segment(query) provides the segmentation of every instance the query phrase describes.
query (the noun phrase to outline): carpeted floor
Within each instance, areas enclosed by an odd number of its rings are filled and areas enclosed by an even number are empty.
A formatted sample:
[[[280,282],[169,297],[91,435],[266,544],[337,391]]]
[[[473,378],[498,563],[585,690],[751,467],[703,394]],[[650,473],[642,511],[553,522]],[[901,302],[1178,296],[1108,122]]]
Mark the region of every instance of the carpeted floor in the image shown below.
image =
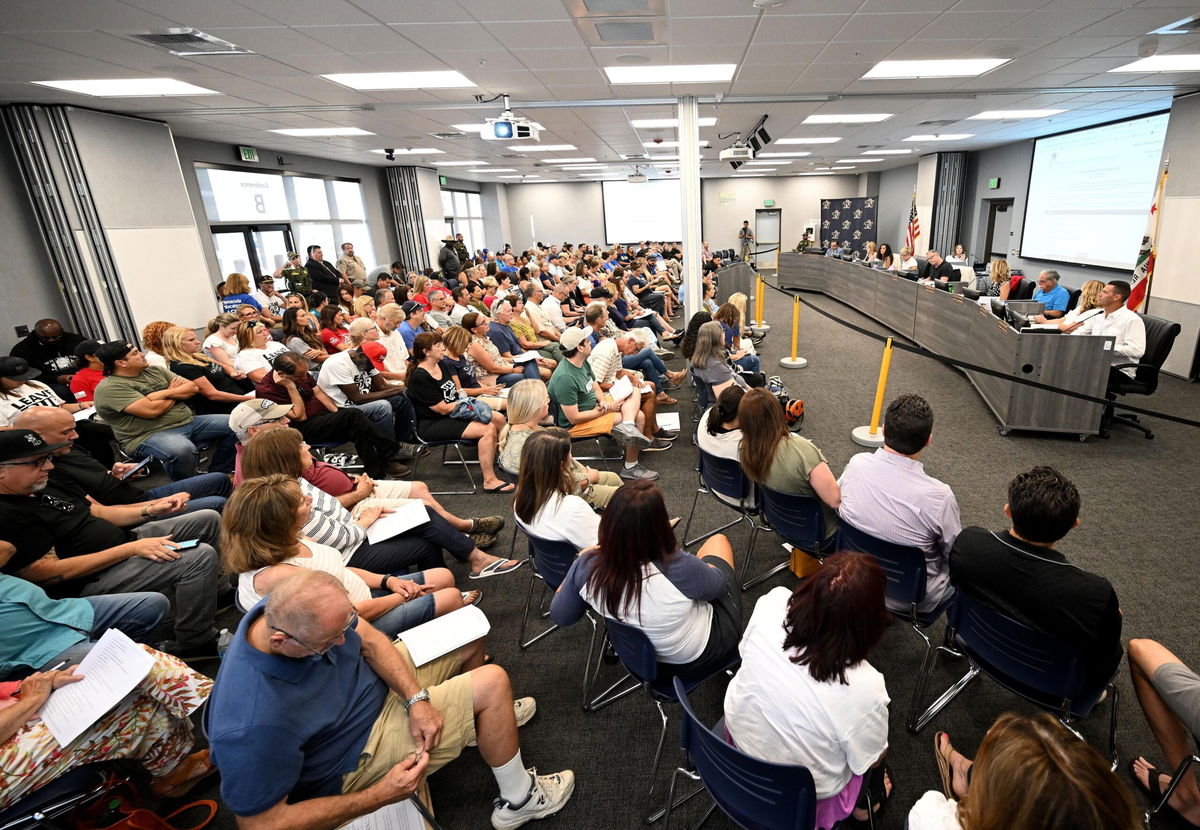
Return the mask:
[[[1118,430],[1111,439],[1080,443],[1076,437],[1033,434],[998,435],[993,417],[964,376],[933,362],[896,351],[888,384],[888,399],[902,392],[919,392],[931,402],[937,417],[933,444],[922,457],[927,471],[955,488],[964,523],[1002,529],[1006,484],[1015,473],[1037,464],[1052,464],[1074,479],[1083,497],[1082,525],[1059,545],[1074,563],[1107,576],[1116,587],[1124,612],[1124,637],[1151,637],[1162,641],[1193,665],[1200,665],[1200,651],[1190,619],[1200,581],[1186,561],[1197,545],[1193,512],[1198,506],[1194,477],[1200,461],[1195,430],[1165,422],[1153,425],[1159,437],[1149,442],[1133,431]],[[582,624],[556,633],[523,652],[515,644],[530,573],[526,569],[480,583],[492,629],[487,648],[509,672],[516,695],[535,695],[539,714],[520,732],[525,762],[546,772],[571,767],[578,777],[574,798],[559,815],[540,824],[548,828],[633,828],[640,824],[659,722],[653,705],[639,693],[593,715],[580,711],[581,681],[590,628]],[[807,310],[802,311],[800,353],[811,362],[801,371],[777,366],[789,346],[790,299],[769,290],[766,318],[774,327],[762,349],[766,373],[781,375],[793,394],[806,400],[805,434],[824,451],[836,475],[860,448],[850,440],[851,428],[868,423],[880,358],[879,345]],[[978,679],[917,737],[904,730],[921,649],[917,635],[899,624],[892,626],[870,661],[884,673],[892,699],[889,762],[896,779],[895,797],[876,826],[901,829],[908,807],[925,791],[939,786],[932,748],[935,731],[949,730],[957,747],[971,756],[990,723],[1005,710],[1032,711],[989,680]],[[434,805],[445,828],[486,828],[496,785],[476,750],[470,750],[431,779]],[[689,388],[677,393],[684,431],[673,450],[646,456],[646,464],[662,474],[661,484],[672,514],[687,517],[696,488]],[[1139,753],[1160,761],[1124,670],[1118,679],[1120,778],[1132,785],[1125,764]],[[1200,409],[1200,387],[1165,378],[1150,408],[1193,417]],[[460,515],[509,514],[510,506],[504,496],[446,497],[445,504]],[[719,680],[699,689],[694,698],[703,717],[716,720],[724,687]],[[1079,729],[1095,747],[1105,747],[1109,706],[1106,702]],[[700,501],[693,530],[728,520],[710,501]],[[811,301],[847,319],[882,330],[838,302],[810,294]],[[435,489],[451,480],[451,470],[426,461],[419,475]],[[680,761],[677,726],[673,716],[662,766],[669,771]],[[786,572],[744,596],[745,617],[762,592],[793,580]],[[939,692],[962,672],[961,663],[940,666],[932,686]],[[695,821],[708,806],[702,795],[676,813],[681,822]],[[782,553],[771,536],[760,536],[756,561],[763,563]],[[744,556],[747,534],[740,526],[730,533],[737,556]],[[234,828],[234,819],[224,808],[213,827]],[[733,826],[718,810],[707,827]],[[194,792],[194,797],[218,797],[216,784]],[[1184,827],[1183,823],[1162,816],[1155,826]]]

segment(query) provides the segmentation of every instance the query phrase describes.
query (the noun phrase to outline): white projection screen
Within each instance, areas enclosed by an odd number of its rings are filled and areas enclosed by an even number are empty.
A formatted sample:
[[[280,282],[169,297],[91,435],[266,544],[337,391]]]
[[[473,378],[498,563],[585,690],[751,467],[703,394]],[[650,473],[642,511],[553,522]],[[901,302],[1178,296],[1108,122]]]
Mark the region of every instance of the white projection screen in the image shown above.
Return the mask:
[[[1023,227],[1021,257],[1131,270],[1137,257],[1159,175],[1159,165],[1169,114],[1164,113],[1042,138],[1035,141]]]
[[[604,181],[602,185],[606,240],[610,244],[650,240],[655,241],[682,241],[681,185],[678,179],[631,183],[624,181]]]

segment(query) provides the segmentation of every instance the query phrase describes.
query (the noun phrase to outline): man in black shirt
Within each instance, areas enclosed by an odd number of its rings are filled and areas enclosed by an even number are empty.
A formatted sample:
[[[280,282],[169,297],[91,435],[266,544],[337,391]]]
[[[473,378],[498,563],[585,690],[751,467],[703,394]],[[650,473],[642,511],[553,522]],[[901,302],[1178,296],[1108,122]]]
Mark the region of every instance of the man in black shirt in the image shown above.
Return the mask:
[[[965,527],[956,538],[950,557],[950,582],[956,587],[1013,618],[1048,635],[1076,644],[1085,656],[1085,696],[1098,692],[1109,682],[1121,660],[1121,613],[1115,592],[1108,580],[1072,565],[1055,548],[1058,541],[1079,524],[1080,496],[1074,485],[1054,468],[1041,466],[1020,474],[1010,484],[1004,512],[1013,524],[1008,531],[991,532],[979,527]]]
[[[117,507],[92,506],[85,496],[63,497],[44,492],[53,464],[53,452],[66,447],[66,443],[48,444],[32,430],[15,429],[0,431],[0,534],[18,550],[2,570],[37,584],[52,586],[56,596],[85,596],[142,591],[174,593],[176,641],[163,646],[181,657],[203,657],[216,655],[216,631],[213,625],[217,603],[219,514],[210,510],[164,519],[158,517],[178,512],[184,499],[178,495],[148,503]]]
[[[938,251],[932,249],[926,253],[926,263],[919,273],[918,278],[922,280],[931,280],[945,283],[958,280],[960,276],[956,268],[944,260]]]
[[[68,387],[77,367],[75,348],[86,339],[80,334],[65,331],[61,323],[53,319],[43,319],[36,322],[31,333],[14,345],[9,355],[24,358],[29,365],[41,373],[43,382],[64,389]],[[61,398],[68,401],[74,400],[68,389],[66,394],[58,393]]]

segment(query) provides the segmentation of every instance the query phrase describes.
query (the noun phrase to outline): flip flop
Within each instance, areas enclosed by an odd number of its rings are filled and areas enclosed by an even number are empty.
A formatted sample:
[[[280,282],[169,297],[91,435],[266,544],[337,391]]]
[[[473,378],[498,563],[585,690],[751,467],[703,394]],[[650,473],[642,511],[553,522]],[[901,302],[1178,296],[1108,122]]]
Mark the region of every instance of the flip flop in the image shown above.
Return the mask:
[[[1146,762],[1148,770],[1147,782],[1144,786],[1136,774],[1135,767],[1136,759],[1128,763],[1128,769],[1138,788],[1149,795],[1152,805],[1156,805],[1161,802],[1164,791],[1161,779],[1162,773],[1155,767]],[[1190,824],[1187,819],[1180,816],[1178,812],[1171,804],[1167,803],[1163,809],[1177,816],[1186,823]]]
[[[482,599],[483,591],[477,590],[461,592],[462,599],[465,606],[470,605],[479,605]]]
[[[470,579],[482,579],[497,575],[507,574],[518,569],[524,564],[526,560],[514,560],[498,559],[476,572],[468,574]],[[505,564],[510,561],[515,562],[515,564]]]
[[[510,493],[515,490],[515,486],[510,482],[505,482],[500,485],[492,488],[484,487],[484,492],[491,493]]]
[[[950,759],[953,748],[947,732],[942,731],[935,733],[934,742],[934,750],[943,792],[948,799],[956,799],[957,797],[953,791],[952,769]],[[944,754],[941,748],[941,739],[943,735],[947,736],[946,749]]]
[[[656,403],[663,405],[673,405],[678,403],[678,401],[668,395],[664,394],[663,395],[656,397]]]

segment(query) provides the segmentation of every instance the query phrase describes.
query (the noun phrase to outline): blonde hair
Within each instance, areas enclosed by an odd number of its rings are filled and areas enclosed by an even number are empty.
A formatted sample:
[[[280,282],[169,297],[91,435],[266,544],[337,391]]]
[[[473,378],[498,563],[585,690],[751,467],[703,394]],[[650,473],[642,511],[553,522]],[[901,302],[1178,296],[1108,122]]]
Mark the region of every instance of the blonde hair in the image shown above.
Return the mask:
[[[375,323],[368,318],[360,317],[351,323],[349,329],[349,338],[352,347],[359,347],[364,341],[366,332],[375,327]]]
[[[221,328],[229,325],[241,323],[236,314],[226,312],[218,314],[208,322],[207,327],[208,334],[214,334]]]
[[[353,304],[354,314],[359,317],[369,317],[366,307],[369,304],[374,305],[374,300],[373,296],[364,294],[356,298]]]
[[[1088,280],[1081,287],[1081,292],[1075,310],[1078,313],[1100,307],[1099,299],[1099,294],[1106,283],[1098,280]]]
[[[254,339],[256,329],[264,324],[258,321],[241,321],[237,327],[237,341],[239,349],[249,349],[254,348]]]
[[[295,555],[299,536],[296,520],[302,501],[302,492],[297,480],[281,474],[272,475],[244,480],[233,492],[223,509],[221,519],[221,552],[223,569],[229,573],[238,574],[277,564]]]
[[[518,382],[510,388],[506,408],[507,421],[499,434],[498,447],[502,451],[509,437],[510,426],[518,424],[528,424],[540,415],[542,404],[549,397],[545,383],[539,379],[527,378]]]
[[[732,305],[739,311],[738,327],[739,331],[745,327],[748,299],[747,295],[741,292],[733,293],[728,299],[727,303]]]
[[[407,318],[400,305],[394,302],[387,303],[377,308],[376,315],[376,319],[382,317],[388,320],[393,320],[397,322],[401,322]]]
[[[999,258],[992,261],[990,272],[990,277],[993,283],[1002,283],[1010,280],[1010,273],[1009,266],[1005,258]]]
[[[867,256],[869,257],[877,253],[877,244],[873,241],[868,241],[866,244],[866,248]]]
[[[472,335],[467,329],[459,325],[455,325],[445,329],[442,333],[442,342],[453,354],[463,355],[469,346],[472,340]]]
[[[222,297],[238,294],[248,294],[250,290],[249,278],[243,274],[234,272],[228,275],[221,291]]]
[[[194,354],[188,352],[182,348],[182,341],[187,334],[195,334],[191,330],[183,327],[175,326],[164,331],[162,335],[162,348],[161,353],[168,363],[175,362],[192,365],[206,366],[211,365],[213,361],[201,351]]]
[[[425,292],[430,283],[429,278],[423,275],[418,275],[414,280],[413,284],[412,295],[419,294]]]

